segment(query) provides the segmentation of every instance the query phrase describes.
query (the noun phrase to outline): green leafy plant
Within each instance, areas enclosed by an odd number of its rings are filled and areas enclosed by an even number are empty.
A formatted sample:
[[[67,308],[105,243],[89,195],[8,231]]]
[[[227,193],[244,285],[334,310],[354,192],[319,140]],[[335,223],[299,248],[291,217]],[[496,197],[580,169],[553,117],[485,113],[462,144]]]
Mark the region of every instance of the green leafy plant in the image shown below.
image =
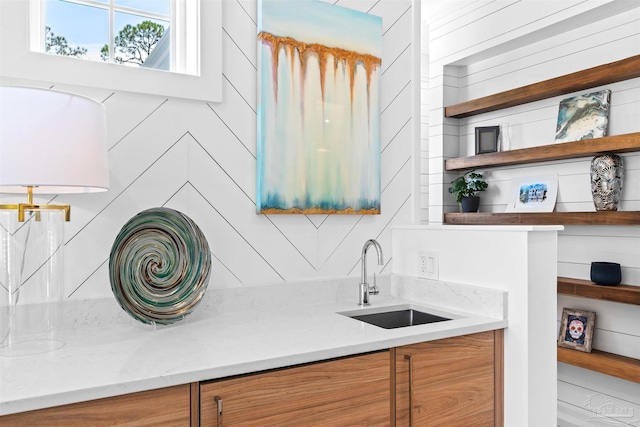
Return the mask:
[[[119,33],[115,38],[114,45],[114,62],[119,64],[132,63],[142,65],[164,34],[165,29],[162,25],[146,20],[134,26],[127,24]],[[105,44],[101,50],[101,59],[108,62],[109,56],[109,45]]]
[[[459,204],[464,197],[468,197],[476,195],[476,193],[487,190],[488,184],[483,179],[482,175],[474,171],[476,170],[471,170],[450,182],[452,185],[448,188],[448,192],[456,195],[456,200]]]

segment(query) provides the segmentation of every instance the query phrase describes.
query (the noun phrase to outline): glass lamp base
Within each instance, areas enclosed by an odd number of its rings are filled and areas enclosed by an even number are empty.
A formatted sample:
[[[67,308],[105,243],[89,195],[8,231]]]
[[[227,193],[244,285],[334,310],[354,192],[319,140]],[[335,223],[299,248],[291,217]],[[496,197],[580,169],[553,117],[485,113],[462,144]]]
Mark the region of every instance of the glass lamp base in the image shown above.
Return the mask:
[[[27,212],[24,221],[19,221],[17,212],[0,209],[0,356],[21,356],[44,353],[58,349],[65,344],[55,339],[62,326],[63,277],[64,217],[62,211]]]
[[[51,339],[35,339],[31,340],[27,340],[2,347],[0,347],[0,357],[13,357],[26,356],[47,353],[60,349],[64,346],[64,342]]]

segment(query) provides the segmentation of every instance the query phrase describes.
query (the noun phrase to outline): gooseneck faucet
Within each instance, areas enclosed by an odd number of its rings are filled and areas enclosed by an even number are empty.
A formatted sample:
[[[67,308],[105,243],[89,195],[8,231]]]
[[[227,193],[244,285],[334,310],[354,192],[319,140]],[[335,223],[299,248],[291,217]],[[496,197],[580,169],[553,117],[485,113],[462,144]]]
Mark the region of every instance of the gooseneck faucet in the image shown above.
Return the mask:
[[[374,239],[370,239],[365,242],[362,250],[361,261],[361,279],[359,287],[359,306],[370,306],[369,295],[376,295],[380,292],[376,285],[374,275],[374,284],[370,287],[367,280],[366,254],[370,246],[374,246],[376,250],[378,258],[378,264],[383,266],[383,255],[381,245]]]

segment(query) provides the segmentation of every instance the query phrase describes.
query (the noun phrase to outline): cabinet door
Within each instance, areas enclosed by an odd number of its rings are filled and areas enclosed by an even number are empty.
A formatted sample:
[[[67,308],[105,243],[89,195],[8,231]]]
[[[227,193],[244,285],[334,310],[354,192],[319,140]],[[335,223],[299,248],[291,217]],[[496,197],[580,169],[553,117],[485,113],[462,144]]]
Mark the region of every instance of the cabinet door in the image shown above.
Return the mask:
[[[495,359],[494,331],[480,333],[417,344],[397,348],[395,358],[396,379],[395,383],[396,407],[396,426],[465,426],[493,426],[501,423],[501,404],[495,405],[494,398],[497,394],[501,400],[501,354]]]
[[[0,417],[0,425],[4,427],[15,426],[77,427],[96,426],[171,426],[190,427],[190,403],[191,399],[190,384],[136,393],[33,411],[9,415]]]
[[[201,423],[202,427],[217,426],[255,426],[259,427],[276,426],[335,427],[354,426],[389,426],[391,419],[391,363],[389,351],[379,352],[233,378],[201,384]],[[220,402],[221,414],[217,413]]]

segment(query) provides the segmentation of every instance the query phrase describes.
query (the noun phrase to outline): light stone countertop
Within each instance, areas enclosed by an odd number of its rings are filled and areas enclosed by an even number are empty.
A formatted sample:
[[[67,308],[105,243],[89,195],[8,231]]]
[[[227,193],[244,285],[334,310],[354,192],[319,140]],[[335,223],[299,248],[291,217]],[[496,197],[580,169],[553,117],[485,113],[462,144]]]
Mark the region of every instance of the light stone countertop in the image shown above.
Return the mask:
[[[84,324],[63,332],[60,338],[65,344],[61,349],[40,355],[0,358],[0,415],[84,401],[152,389],[307,363],[421,342],[503,328],[507,327],[505,292],[490,289],[398,276],[380,278],[381,295],[372,297],[372,308],[404,304],[411,304],[454,319],[450,321],[387,330],[352,319],[338,313],[357,310],[357,279],[349,278],[298,284],[276,285],[238,290],[211,289],[207,303],[203,300],[201,312],[176,325],[155,328],[132,321],[116,322],[106,316],[111,324]]]

